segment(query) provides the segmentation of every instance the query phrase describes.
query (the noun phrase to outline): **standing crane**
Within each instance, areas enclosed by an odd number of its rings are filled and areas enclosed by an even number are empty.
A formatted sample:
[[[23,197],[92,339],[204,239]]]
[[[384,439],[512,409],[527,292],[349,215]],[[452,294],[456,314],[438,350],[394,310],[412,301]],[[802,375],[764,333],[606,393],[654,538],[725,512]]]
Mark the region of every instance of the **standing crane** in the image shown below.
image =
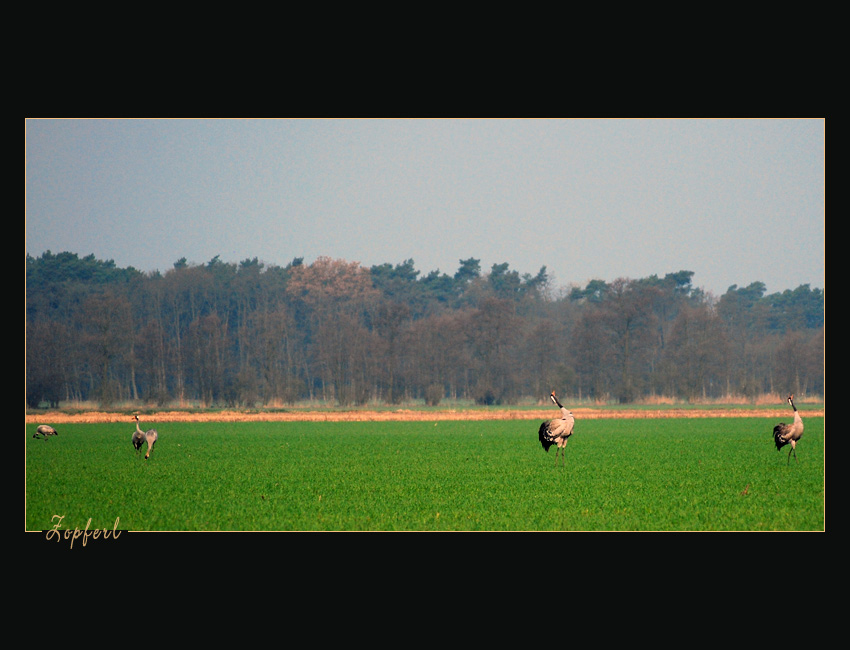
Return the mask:
[[[773,434],[777,451],[786,445],[790,445],[788,457],[789,464],[792,451],[796,462],[797,460],[795,448],[803,433],[804,426],[800,416],[793,402],[793,395],[789,395],[787,399],[794,412],[794,419],[793,423],[789,424],[782,422],[774,427]]]
[[[33,436],[33,438],[37,438],[42,435],[42,439],[47,440],[49,436],[59,435],[56,429],[48,425],[39,425],[36,431]]]
[[[158,438],[158,433],[154,428],[144,432],[139,428],[139,419],[138,415],[134,415],[134,419],[136,423],[136,430],[133,434],[131,440],[137,452],[139,452],[143,444],[147,441],[147,452],[145,456],[146,461],[149,458],[153,448]]]
[[[562,417],[545,421],[540,425],[539,432],[539,439],[545,451],[548,453],[549,447],[556,444],[556,464],[559,455],[557,451],[561,451],[561,460],[564,461],[565,453],[565,449],[568,439],[573,433],[574,424],[575,420],[571,412],[564,407],[558,400],[553,389],[550,395],[551,401],[560,408]]]

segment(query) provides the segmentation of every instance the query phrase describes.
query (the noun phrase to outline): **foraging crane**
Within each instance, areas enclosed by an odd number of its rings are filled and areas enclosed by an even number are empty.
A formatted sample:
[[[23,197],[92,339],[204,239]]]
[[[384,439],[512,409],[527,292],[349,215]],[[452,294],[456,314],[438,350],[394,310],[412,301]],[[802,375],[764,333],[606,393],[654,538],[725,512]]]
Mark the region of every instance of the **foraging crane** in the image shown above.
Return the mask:
[[[560,408],[563,417],[545,421],[540,425],[539,432],[539,439],[545,451],[548,453],[549,447],[556,444],[556,463],[558,458],[558,451],[561,451],[562,463],[565,455],[565,448],[569,437],[572,435],[574,426],[574,418],[571,412],[564,407],[558,400],[553,389],[550,395],[551,401]]]
[[[33,436],[33,438],[38,438],[40,434],[43,438],[41,439],[47,440],[49,436],[58,435],[58,432],[52,427],[48,425],[39,425],[36,431]]]
[[[144,442],[147,442],[147,452],[145,456],[146,461],[149,458],[153,448],[158,438],[158,433],[154,428],[144,432],[139,428],[139,419],[138,415],[134,415],[134,419],[136,423],[136,430],[133,434],[131,440],[137,452],[139,452],[141,447]]]
[[[793,402],[793,395],[789,395],[787,400],[794,411],[794,419],[793,423],[789,424],[782,422],[774,427],[773,434],[777,451],[786,445],[790,444],[790,448],[788,456],[788,463],[790,463],[790,458],[793,451],[795,462],[797,461],[795,447],[803,433],[804,426],[800,416]]]

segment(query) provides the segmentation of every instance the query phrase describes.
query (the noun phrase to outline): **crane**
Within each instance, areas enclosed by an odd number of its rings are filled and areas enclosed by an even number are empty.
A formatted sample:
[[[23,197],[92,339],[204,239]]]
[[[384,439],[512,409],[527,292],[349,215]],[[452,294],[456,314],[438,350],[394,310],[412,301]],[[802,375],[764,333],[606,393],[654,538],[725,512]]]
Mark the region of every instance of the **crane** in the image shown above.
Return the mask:
[[[539,431],[539,439],[544,449],[547,453],[549,449],[552,445],[556,445],[556,464],[560,452],[562,463],[565,456],[565,448],[569,437],[573,434],[574,424],[575,420],[571,412],[562,405],[557,398],[553,389],[549,397],[560,409],[562,417],[544,421],[540,426]]]
[[[47,440],[49,436],[59,435],[56,429],[48,425],[39,425],[36,431],[33,436],[33,438],[37,438],[41,435],[43,440]]]
[[[773,432],[774,439],[777,451],[786,445],[790,445],[788,457],[789,464],[792,451],[796,462],[796,444],[802,436],[804,427],[802,420],[793,402],[793,395],[789,394],[787,400],[794,412],[794,420],[790,425],[782,422],[775,426]]]
[[[136,423],[136,430],[133,434],[131,440],[137,452],[139,452],[143,444],[147,441],[147,452],[145,456],[146,461],[149,458],[153,448],[158,439],[158,432],[154,428],[144,432],[139,428],[139,419],[138,415],[134,415],[134,419]]]

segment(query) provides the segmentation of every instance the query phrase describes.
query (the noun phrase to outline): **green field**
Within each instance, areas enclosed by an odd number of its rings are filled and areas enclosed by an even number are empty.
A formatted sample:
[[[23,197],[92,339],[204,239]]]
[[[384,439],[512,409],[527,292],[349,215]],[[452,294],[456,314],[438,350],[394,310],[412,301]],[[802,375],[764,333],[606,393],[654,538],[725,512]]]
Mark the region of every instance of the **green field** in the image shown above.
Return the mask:
[[[795,460],[787,464],[787,448],[776,452],[772,439],[773,418],[616,419],[579,421],[568,446],[565,466],[556,466],[553,450],[545,454],[538,441],[536,421],[291,423],[145,423],[158,429],[161,436],[149,461],[137,456],[129,441],[133,427],[113,424],[69,424],[58,426],[61,434],[46,441],[31,438],[36,426],[26,425],[26,531],[47,530],[54,525],[53,515],[63,516],[61,529],[108,528],[141,531],[820,531],[825,527],[824,417],[808,417]]]

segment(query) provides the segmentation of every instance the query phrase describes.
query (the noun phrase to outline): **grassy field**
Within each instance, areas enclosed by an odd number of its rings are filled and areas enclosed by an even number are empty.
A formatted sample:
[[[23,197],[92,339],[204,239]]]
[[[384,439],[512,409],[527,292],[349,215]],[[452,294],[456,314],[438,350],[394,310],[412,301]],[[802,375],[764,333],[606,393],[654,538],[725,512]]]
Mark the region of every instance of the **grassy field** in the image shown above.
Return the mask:
[[[773,418],[615,419],[580,421],[568,446],[565,466],[556,466],[554,452],[545,453],[537,440],[537,421],[513,421],[225,423],[146,422],[144,428],[158,427],[161,437],[149,461],[137,456],[130,443],[131,425],[67,424],[48,442],[31,438],[36,425],[26,425],[26,530],[47,530],[54,525],[53,515],[63,516],[61,529],[106,528],[139,531],[648,531],[819,531],[825,529],[824,418],[808,417],[797,460],[786,464],[787,448],[776,452],[771,437]]]

